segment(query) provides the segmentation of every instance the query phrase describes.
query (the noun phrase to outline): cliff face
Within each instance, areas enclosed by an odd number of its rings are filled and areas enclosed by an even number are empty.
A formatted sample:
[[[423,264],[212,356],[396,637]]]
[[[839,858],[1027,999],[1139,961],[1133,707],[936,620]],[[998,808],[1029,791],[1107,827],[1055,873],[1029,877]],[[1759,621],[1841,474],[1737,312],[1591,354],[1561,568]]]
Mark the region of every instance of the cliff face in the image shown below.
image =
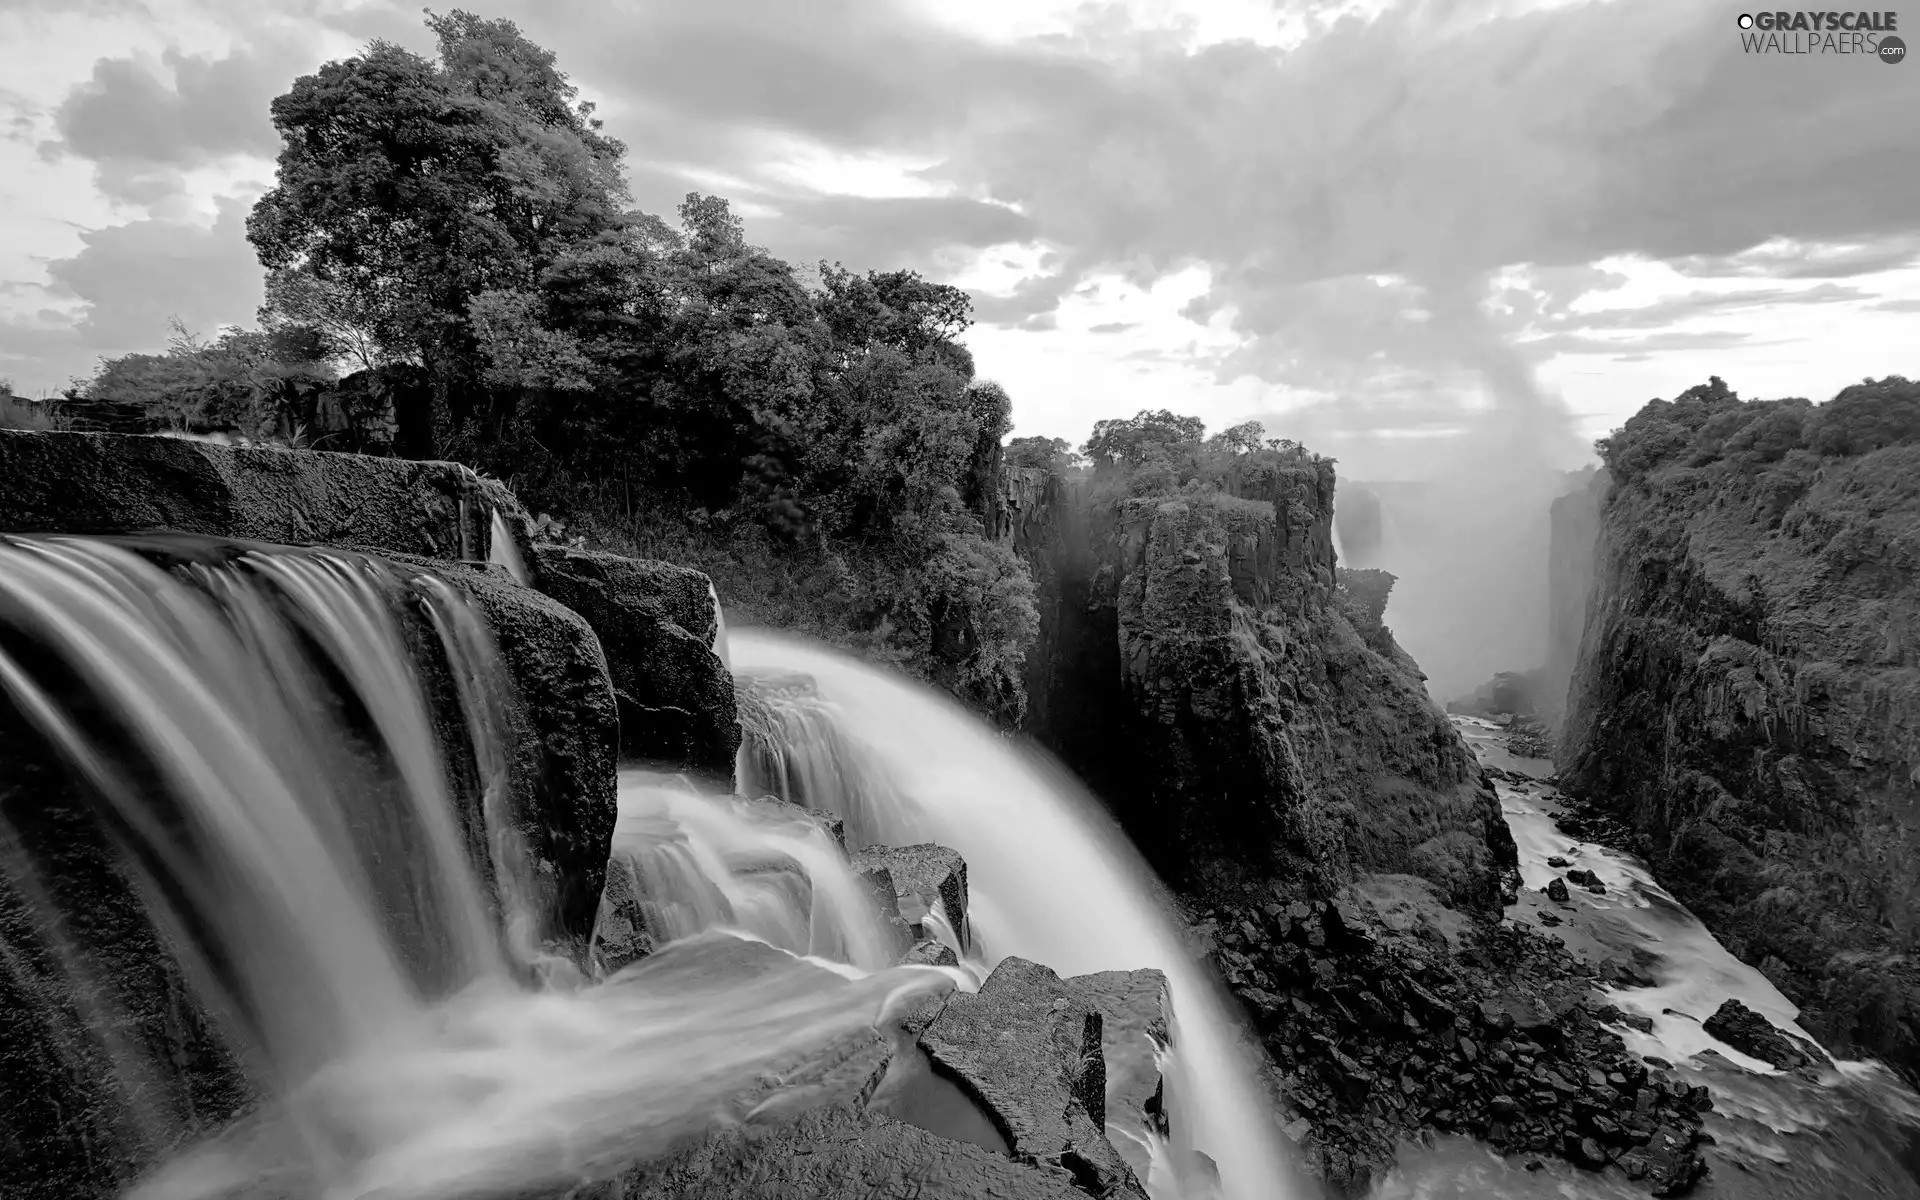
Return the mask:
[[[1567,696],[1587,619],[1602,506],[1612,481],[1606,470],[1596,470],[1576,482],[1576,488],[1551,503],[1550,520],[1548,646],[1541,674],[1537,716],[1558,734],[1566,713]]]
[[[1602,510],[1594,587],[1570,699],[1562,766],[1568,791],[1627,824],[1663,881],[1736,953],[1764,971],[1803,1011],[1804,1023],[1838,1053],[1881,1055],[1912,1073],[1920,1068],[1920,975],[1910,961],[1920,915],[1920,549],[1920,391],[1902,381],[1849,390],[1818,410],[1801,401],[1742,404],[1717,380],[1670,403],[1654,402],[1612,440],[1608,455],[1615,482]]]
[[[1279,887],[1296,895],[1325,894],[1367,873],[1392,872],[1426,877],[1458,904],[1493,909],[1514,852],[1494,795],[1468,750],[1424,691],[1420,673],[1378,622],[1391,576],[1355,578],[1357,596],[1339,585],[1332,544],[1333,464],[1303,456],[1258,455],[1234,465],[1210,488],[1160,496],[1101,498],[1097,483],[1020,470],[1008,476],[1002,533],[1033,566],[1042,626],[1028,666],[1029,730],[1102,794],[1162,874],[1193,892]]]

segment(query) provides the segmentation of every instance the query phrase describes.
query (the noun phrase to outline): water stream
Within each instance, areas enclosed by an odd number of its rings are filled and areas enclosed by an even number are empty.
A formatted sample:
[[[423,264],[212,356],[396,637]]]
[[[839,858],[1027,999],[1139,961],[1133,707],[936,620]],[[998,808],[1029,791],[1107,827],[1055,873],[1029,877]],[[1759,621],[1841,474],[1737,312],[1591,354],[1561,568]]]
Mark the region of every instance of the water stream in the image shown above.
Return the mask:
[[[1880,1063],[1829,1061],[1817,1068],[1785,1073],[1710,1036],[1701,1024],[1728,998],[1736,999],[1790,1033],[1812,1040],[1797,1023],[1798,1010],[1764,975],[1736,958],[1631,855],[1573,838],[1558,829],[1561,799],[1550,783],[1551,762],[1514,757],[1504,748],[1504,729],[1475,717],[1455,717],[1455,723],[1482,761],[1519,777],[1495,783],[1520,855],[1524,889],[1507,916],[1558,938],[1590,963],[1612,959],[1630,964],[1640,979],[1600,987],[1619,1008],[1651,1025],[1646,1031],[1626,1022],[1613,1027],[1632,1052],[1672,1062],[1680,1079],[1710,1087],[1716,1103],[1707,1123],[1711,1172],[1694,1195],[1759,1200],[1821,1200],[1828,1197],[1920,1198],[1920,1098]],[[1525,1157],[1503,1160],[1473,1142],[1446,1138],[1430,1147],[1410,1148],[1375,1200],[1633,1196],[1642,1194],[1621,1178],[1598,1177],[1554,1161],[1528,1171]],[[1577,868],[1595,872],[1607,890],[1599,895],[1572,885],[1567,905],[1554,904],[1541,893],[1547,882]]]
[[[1177,1143],[1167,1161],[1176,1178],[1154,1182],[1161,1188],[1193,1193],[1205,1185],[1177,1169],[1196,1150],[1217,1162],[1222,1189],[1229,1200],[1264,1200],[1307,1195],[1283,1151],[1269,1100],[1256,1075],[1262,1050],[1244,1038],[1223,989],[1182,944],[1155,878],[1115,824],[1068,774],[1022,751],[947,698],[915,682],[790,636],[759,629],[736,629],[729,635],[735,672],[756,684],[742,752],[742,787],[831,811],[845,821],[849,845],[935,842],[957,849],[968,862],[972,933],[986,964],[1011,954],[1047,965],[1063,976],[1152,967],[1167,973],[1172,991],[1177,1054],[1169,1064],[1168,1109]]]
[[[924,967],[878,968],[876,914],[855,912],[846,862],[783,825],[761,828],[727,809],[661,799],[672,789],[628,779],[620,818],[629,850],[637,822],[676,822],[696,844],[726,843],[734,861],[694,861],[677,884],[687,895],[739,883],[741,857],[797,862],[806,876],[806,907],[735,893],[731,911],[682,922],[671,945],[602,981],[587,981],[539,944],[545,916],[505,806],[501,707],[513,692],[486,630],[460,593],[432,576],[353,554],[226,545],[199,539],[0,538],[0,718],[24,717],[84,785],[77,794],[136,877],[145,906],[264,1102],[223,1131],[167,1160],[129,1193],[133,1199],[437,1200],[529,1195],[602,1178],[717,1124],[752,1122],[804,1103],[832,1083],[831,1066],[918,998],[952,989],[965,973]],[[0,824],[0,869],[14,892],[46,900],[40,877],[72,867],[38,832],[41,809],[15,804]],[[93,912],[46,910],[39,929],[102,1029],[132,1028],[83,977],[98,951]],[[141,1127],[148,1156],[176,1143],[184,1129],[155,1110]],[[115,1063],[129,1093],[168,1069],[155,1061]],[[131,1061],[160,1051],[120,1039],[114,1053]],[[28,961],[19,946],[0,946],[8,965]],[[467,756],[477,782],[459,786]]]

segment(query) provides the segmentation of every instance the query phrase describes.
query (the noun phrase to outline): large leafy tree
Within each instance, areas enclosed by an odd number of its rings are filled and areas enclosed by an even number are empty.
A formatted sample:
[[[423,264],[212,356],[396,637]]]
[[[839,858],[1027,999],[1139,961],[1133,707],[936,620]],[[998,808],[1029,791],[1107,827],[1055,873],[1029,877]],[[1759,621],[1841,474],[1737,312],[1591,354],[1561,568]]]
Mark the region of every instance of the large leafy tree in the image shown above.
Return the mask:
[[[547,269],[620,223],[625,193],[619,164],[625,147],[606,135],[547,51],[526,40],[513,24],[458,11],[428,20],[439,41],[437,62],[385,41],[297,80],[271,107],[283,143],[276,186],[258,201],[248,222],[248,237],[274,278],[270,294],[296,295],[319,304],[327,323],[359,331],[375,357],[424,367],[438,412],[399,412],[403,451],[420,455],[447,450],[446,439],[496,415],[475,399],[529,378],[565,387],[585,384],[584,353],[545,323],[539,283]]]

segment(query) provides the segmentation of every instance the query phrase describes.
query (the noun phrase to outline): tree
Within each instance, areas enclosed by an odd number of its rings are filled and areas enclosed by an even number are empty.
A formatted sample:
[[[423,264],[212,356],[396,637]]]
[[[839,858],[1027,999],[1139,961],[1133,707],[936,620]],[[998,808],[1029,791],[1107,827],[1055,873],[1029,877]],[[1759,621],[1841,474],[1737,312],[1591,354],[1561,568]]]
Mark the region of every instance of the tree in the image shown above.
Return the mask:
[[[1054,472],[1063,471],[1072,465],[1073,451],[1068,439],[1031,436],[1011,440],[1005,449],[1004,462],[1010,468],[1033,468]]]
[[[1143,410],[1133,418],[1105,420],[1096,423],[1092,435],[1081,451],[1099,468],[1108,468],[1118,465],[1137,467],[1156,459],[1164,459],[1169,451],[1178,447],[1197,447],[1205,435],[1204,423],[1198,418],[1175,415],[1167,410]]]
[[[621,173],[622,144],[606,136],[547,51],[526,40],[514,25],[459,11],[427,19],[439,42],[438,63],[378,40],[358,57],[326,64],[272,103],[273,121],[283,140],[276,185],[255,204],[247,231],[264,267],[305,281],[282,280],[277,294],[322,298],[331,323],[358,328],[379,359],[421,364],[433,380],[438,413],[398,413],[407,452],[430,455],[456,424],[497,415],[474,410],[480,383],[521,376],[527,344],[555,345],[525,323],[541,316],[542,304],[514,297],[536,291],[543,273],[576,247],[617,224],[626,195]],[[475,330],[474,301],[492,293],[479,307],[485,330]]]

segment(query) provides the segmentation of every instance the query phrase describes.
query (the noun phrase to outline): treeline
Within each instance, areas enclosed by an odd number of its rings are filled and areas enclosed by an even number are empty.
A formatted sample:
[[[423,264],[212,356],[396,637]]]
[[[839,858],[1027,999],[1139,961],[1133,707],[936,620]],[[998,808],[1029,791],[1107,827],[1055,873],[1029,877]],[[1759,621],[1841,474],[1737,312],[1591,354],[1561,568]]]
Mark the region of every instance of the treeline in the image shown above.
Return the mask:
[[[1596,449],[1615,480],[1639,480],[1664,467],[1700,468],[1715,464],[1745,472],[1815,467],[1820,459],[1862,455],[1891,446],[1920,441],[1920,384],[1897,375],[1849,386],[1820,406],[1803,397],[1744,402],[1717,375],[1670,400],[1654,399],[1611,435],[1596,442]]]

